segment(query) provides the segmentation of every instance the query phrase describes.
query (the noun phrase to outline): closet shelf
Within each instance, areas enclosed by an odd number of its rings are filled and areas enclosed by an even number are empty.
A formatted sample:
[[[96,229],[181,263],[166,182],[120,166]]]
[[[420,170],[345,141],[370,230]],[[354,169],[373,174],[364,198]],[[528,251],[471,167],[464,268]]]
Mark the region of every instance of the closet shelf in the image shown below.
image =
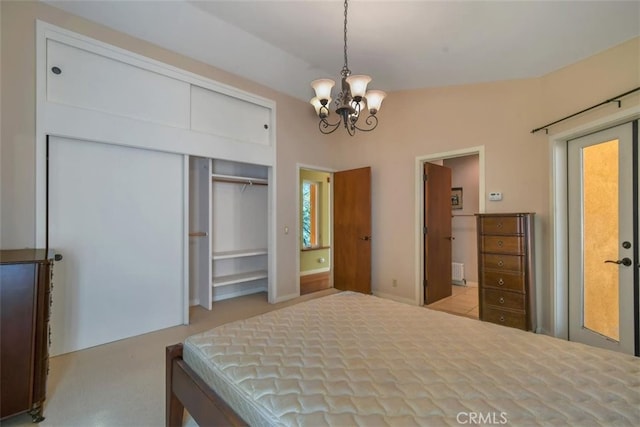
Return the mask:
[[[268,185],[268,180],[263,178],[248,177],[227,175],[217,174],[212,174],[212,180],[218,182],[235,183],[249,185]]]
[[[212,256],[212,260],[220,260],[238,258],[256,256],[262,255],[266,255],[268,252],[266,248],[260,248],[258,249],[238,250],[228,251],[214,252]]]
[[[249,272],[217,277],[213,277],[213,287],[219,287],[239,283],[247,282],[255,280],[263,279],[268,277],[268,272],[265,270],[261,270],[259,271]]]

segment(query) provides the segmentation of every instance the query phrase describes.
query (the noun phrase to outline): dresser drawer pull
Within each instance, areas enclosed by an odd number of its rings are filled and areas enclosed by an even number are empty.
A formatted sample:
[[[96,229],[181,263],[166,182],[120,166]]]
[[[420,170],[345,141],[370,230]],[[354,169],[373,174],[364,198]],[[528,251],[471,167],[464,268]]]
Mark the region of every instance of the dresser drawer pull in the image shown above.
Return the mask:
[[[500,297],[499,300],[500,303],[503,304],[504,304],[505,301],[503,297]]]
[[[500,221],[497,225],[497,229],[498,227],[499,229],[503,227],[503,223],[501,222]]]
[[[499,319],[502,323],[503,322],[505,321],[505,317],[501,315]]]
[[[499,240],[497,243],[497,244],[499,247],[503,247],[504,243],[502,240]]]
[[[499,267],[503,267],[504,266],[504,262],[503,260],[499,260],[497,264]]]
[[[504,281],[501,277],[498,281],[498,285],[501,286],[503,286],[505,282]]]

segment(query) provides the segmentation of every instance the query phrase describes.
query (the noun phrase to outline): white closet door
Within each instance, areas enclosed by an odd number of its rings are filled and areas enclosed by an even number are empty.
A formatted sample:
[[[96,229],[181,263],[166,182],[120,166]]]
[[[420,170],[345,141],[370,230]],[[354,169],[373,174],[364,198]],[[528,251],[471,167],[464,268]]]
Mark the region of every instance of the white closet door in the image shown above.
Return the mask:
[[[51,326],[52,330],[51,354],[57,355],[180,324],[183,320],[184,300],[183,282],[184,256],[184,158],[180,155],[91,142],[51,137],[49,141],[49,167],[48,176],[49,198],[49,246],[64,255],[64,261],[55,265]]]

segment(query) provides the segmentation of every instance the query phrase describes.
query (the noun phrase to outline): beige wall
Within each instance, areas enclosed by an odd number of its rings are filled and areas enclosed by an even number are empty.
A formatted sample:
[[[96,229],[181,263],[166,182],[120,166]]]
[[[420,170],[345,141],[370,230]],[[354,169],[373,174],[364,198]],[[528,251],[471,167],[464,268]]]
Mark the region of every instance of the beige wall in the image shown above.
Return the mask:
[[[38,2],[1,1],[2,35],[2,126],[1,247],[6,248],[34,245],[34,213],[35,183],[34,162],[35,70],[34,35],[37,18],[277,101],[277,261],[280,295],[294,294],[298,273],[295,269],[297,233],[283,234],[284,227],[296,228],[297,162],[329,169],[346,169],[368,165],[372,167],[373,217],[373,258],[372,285],[374,292],[413,301],[415,289],[414,211],[415,207],[414,168],[416,157],[476,146],[485,146],[486,191],[498,189],[504,193],[503,202],[487,205],[487,212],[526,211],[536,212],[538,284],[543,328],[550,331],[549,212],[549,158],[548,137],[544,133],[530,134],[531,129],[594,104],[640,85],[640,39],[636,39],[540,78],[389,93],[379,114],[380,124],[376,131],[348,137],[339,132],[326,136],[319,135],[313,114],[305,103],[180,55],[65,13]],[[618,111],[613,104],[550,130],[555,133]],[[638,95],[625,99],[623,109],[640,104]],[[392,277],[398,279],[398,288],[391,288]]]

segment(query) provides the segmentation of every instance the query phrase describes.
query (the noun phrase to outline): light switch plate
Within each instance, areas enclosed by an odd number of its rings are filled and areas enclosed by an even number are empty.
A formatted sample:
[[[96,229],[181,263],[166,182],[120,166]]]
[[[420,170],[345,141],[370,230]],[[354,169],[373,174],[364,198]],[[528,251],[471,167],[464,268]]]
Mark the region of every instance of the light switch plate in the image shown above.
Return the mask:
[[[502,193],[500,192],[490,192],[489,195],[489,200],[492,201],[501,201],[502,199]]]

